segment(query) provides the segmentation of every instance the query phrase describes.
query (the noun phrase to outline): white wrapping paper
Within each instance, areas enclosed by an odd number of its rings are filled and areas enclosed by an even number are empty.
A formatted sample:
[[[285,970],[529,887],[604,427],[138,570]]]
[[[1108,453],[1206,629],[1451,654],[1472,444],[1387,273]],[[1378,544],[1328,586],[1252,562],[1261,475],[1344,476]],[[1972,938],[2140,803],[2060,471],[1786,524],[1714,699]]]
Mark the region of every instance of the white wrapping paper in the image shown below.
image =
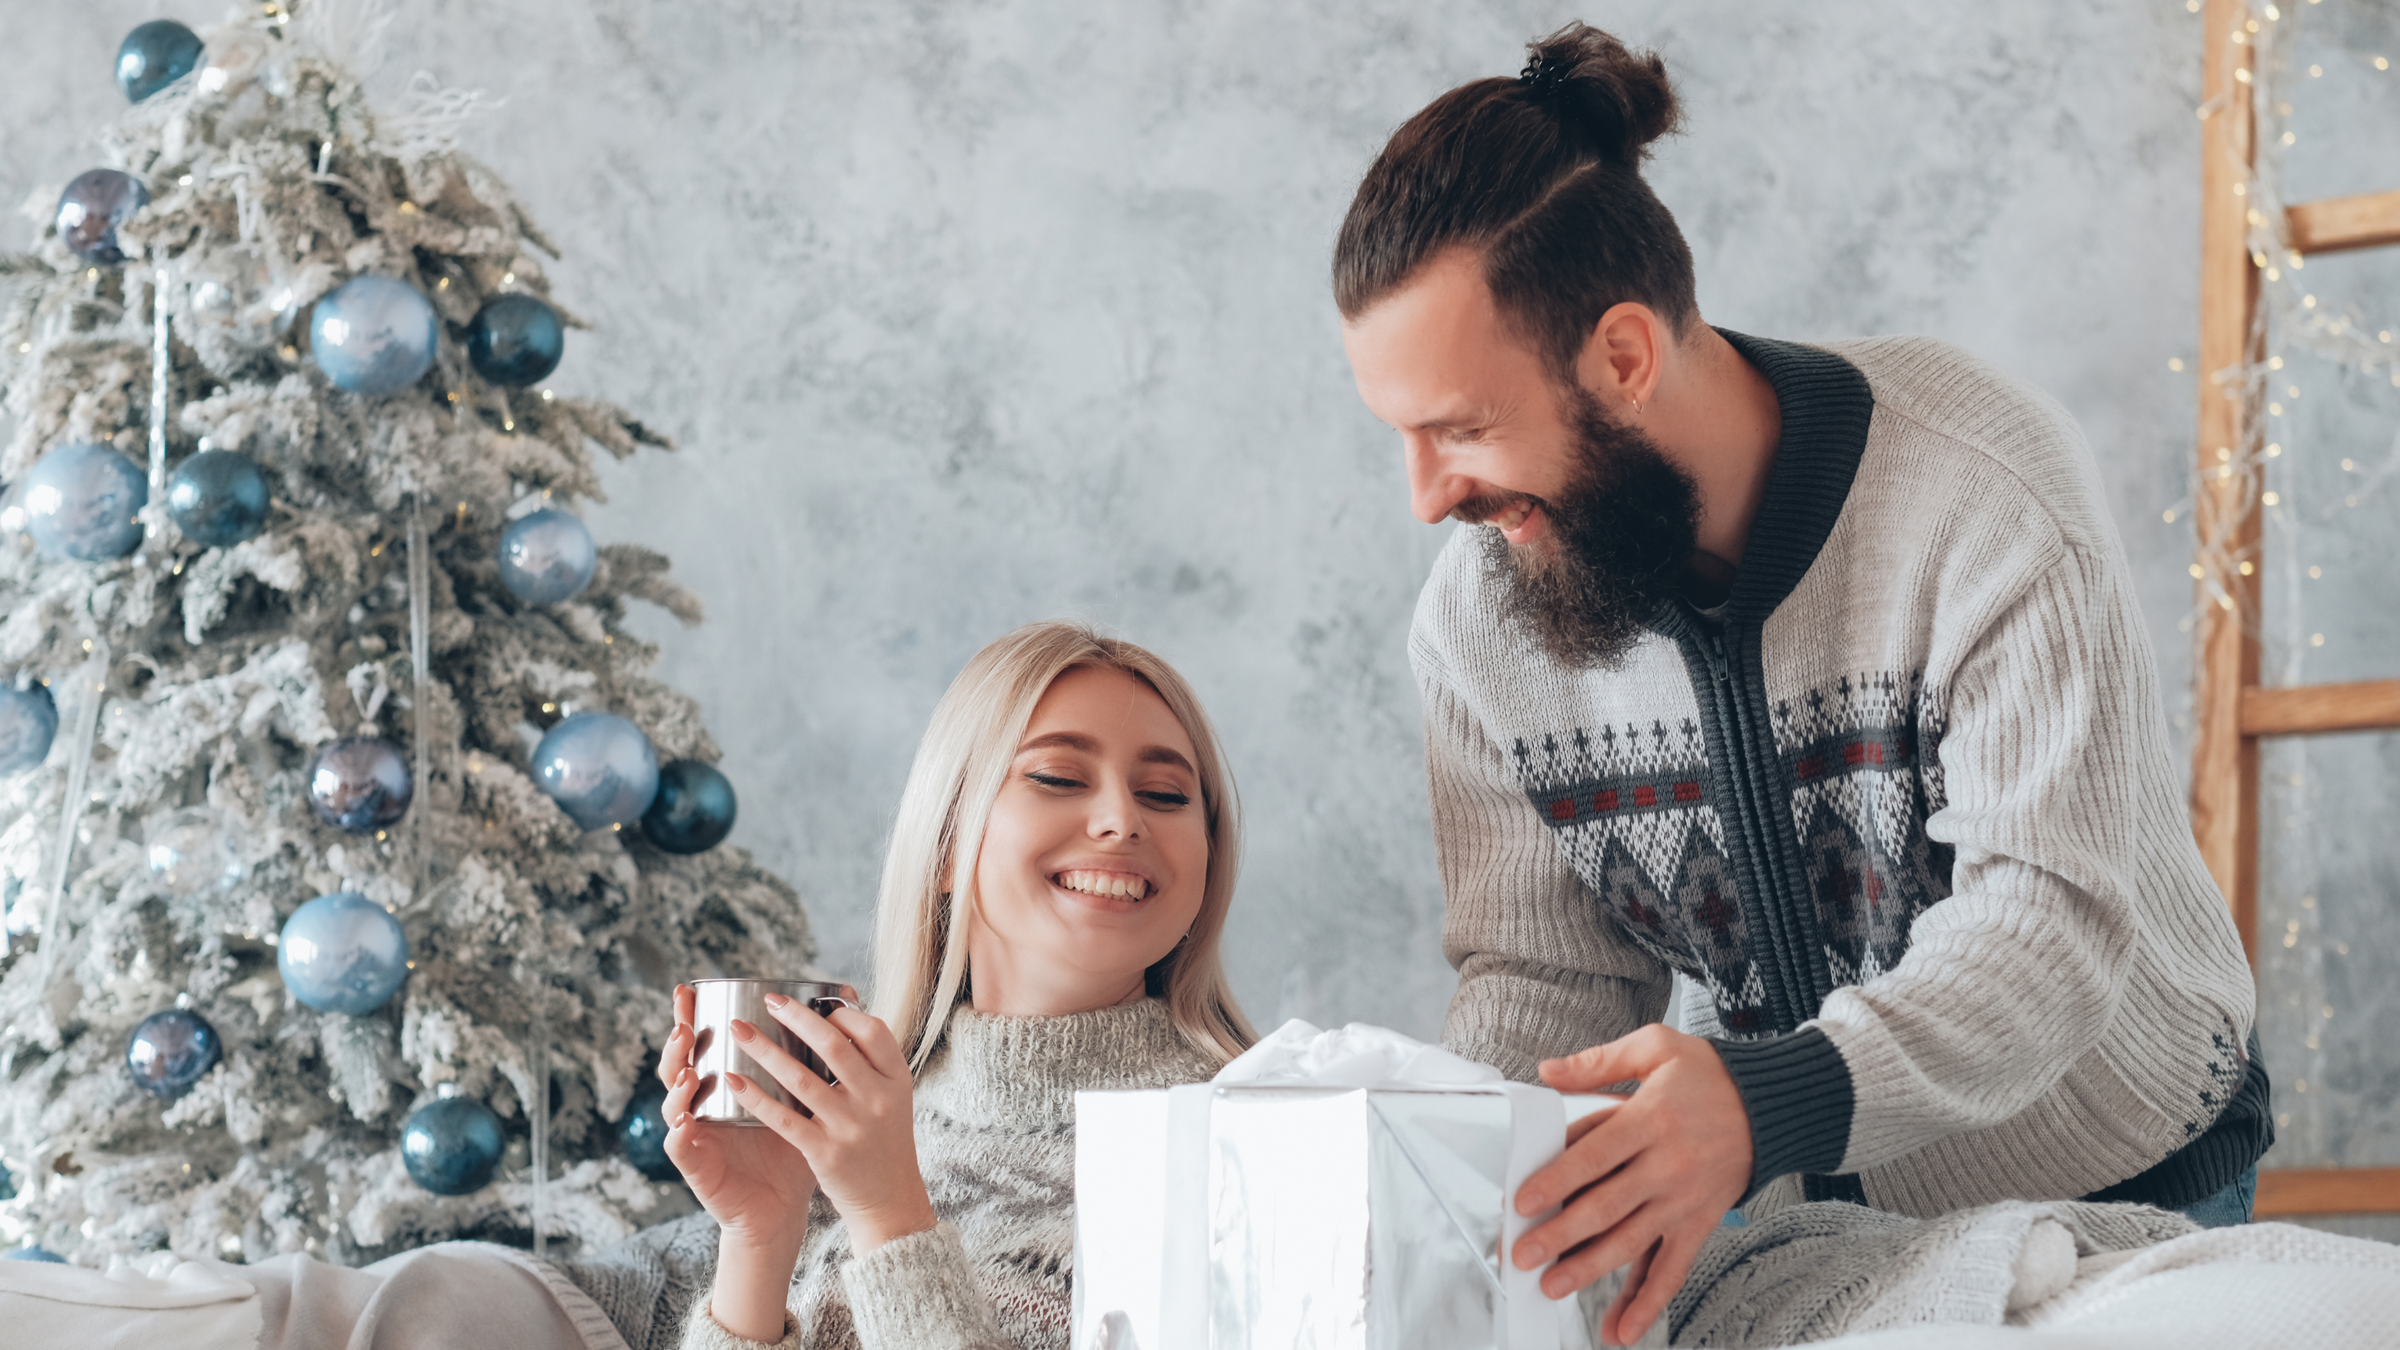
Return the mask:
[[[1354,1024],[1328,1033],[1294,1020],[1227,1066],[1213,1082],[1150,1092],[1078,1093],[1074,1344],[1077,1350],[1578,1350],[1588,1343],[1571,1299],[1554,1304],[1539,1292],[1539,1272],[1518,1272],[1500,1253],[1548,1215],[1518,1216],[1508,1199],[1528,1176],[1561,1152],[1567,1121],[1616,1102],[1504,1082],[1495,1071],[1385,1029]]]

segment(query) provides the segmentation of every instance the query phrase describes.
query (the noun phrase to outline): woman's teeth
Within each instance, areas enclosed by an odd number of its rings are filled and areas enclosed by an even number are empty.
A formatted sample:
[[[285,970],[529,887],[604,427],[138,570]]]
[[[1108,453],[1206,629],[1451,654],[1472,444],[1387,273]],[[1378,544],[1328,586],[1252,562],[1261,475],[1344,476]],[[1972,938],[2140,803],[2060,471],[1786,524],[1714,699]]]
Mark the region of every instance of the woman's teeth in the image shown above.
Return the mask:
[[[1072,870],[1058,873],[1055,880],[1063,888],[1096,896],[1144,899],[1149,891],[1148,883],[1140,877],[1129,874],[1103,871]]]

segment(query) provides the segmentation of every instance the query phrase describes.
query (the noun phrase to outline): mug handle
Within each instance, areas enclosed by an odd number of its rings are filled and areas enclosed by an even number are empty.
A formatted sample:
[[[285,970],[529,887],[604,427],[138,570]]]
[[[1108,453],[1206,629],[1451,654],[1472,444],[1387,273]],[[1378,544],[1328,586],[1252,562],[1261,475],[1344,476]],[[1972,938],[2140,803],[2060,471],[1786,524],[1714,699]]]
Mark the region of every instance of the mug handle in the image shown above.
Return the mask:
[[[841,995],[824,995],[809,1000],[809,1007],[821,1016],[827,1015],[828,1009],[835,1007],[844,1007],[863,1012],[863,1006]],[[839,1086],[839,1079],[833,1075],[829,1066],[825,1075],[828,1085]]]

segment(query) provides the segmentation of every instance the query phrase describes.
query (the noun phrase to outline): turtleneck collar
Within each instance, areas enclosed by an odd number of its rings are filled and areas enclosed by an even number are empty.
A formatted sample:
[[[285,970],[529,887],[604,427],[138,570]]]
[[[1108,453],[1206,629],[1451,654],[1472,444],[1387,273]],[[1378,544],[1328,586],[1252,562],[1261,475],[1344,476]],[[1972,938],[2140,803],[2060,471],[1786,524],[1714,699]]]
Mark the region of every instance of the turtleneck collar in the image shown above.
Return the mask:
[[[1127,1004],[1059,1017],[982,1015],[963,1002],[952,1011],[942,1039],[918,1075],[916,1102],[968,1123],[1028,1126],[1072,1124],[1075,1091],[1148,1089],[1200,1081],[1212,1076],[1217,1066],[1188,1043],[1177,1030],[1162,1000],[1146,998]]]

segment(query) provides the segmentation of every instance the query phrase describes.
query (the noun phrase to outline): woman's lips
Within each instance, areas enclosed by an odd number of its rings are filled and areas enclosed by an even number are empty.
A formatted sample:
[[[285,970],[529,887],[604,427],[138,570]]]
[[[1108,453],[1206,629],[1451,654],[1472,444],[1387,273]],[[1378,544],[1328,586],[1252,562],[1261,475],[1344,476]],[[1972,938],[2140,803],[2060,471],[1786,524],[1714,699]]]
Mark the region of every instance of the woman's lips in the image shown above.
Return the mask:
[[[1157,888],[1146,878],[1134,872],[1100,869],[1077,868],[1062,870],[1051,877],[1052,883],[1062,889],[1087,897],[1124,902],[1136,902],[1148,898]]]

